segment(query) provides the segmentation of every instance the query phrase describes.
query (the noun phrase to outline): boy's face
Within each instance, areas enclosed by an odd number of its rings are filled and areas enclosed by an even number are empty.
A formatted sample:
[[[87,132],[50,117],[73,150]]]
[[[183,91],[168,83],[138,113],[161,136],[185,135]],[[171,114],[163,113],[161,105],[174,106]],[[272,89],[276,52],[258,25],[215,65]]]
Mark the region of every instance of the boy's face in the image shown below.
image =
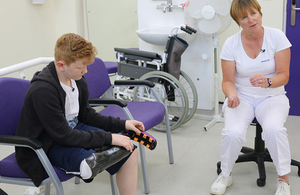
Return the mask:
[[[87,65],[86,60],[82,59],[79,59],[72,63],[68,66],[67,64],[63,64],[60,68],[60,69],[66,78],[77,80],[80,80],[85,73],[87,73]]]

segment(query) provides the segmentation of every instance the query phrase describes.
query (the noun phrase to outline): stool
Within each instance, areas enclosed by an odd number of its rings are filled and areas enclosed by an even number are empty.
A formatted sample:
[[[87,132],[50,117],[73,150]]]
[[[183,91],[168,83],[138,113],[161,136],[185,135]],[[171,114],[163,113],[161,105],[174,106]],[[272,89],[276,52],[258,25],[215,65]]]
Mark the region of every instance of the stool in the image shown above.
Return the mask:
[[[264,162],[273,162],[270,155],[268,151],[269,150],[265,148],[265,143],[262,139],[261,135],[262,131],[262,128],[260,124],[254,119],[251,125],[255,125],[256,127],[256,135],[254,145],[254,149],[246,147],[242,147],[241,152],[244,154],[239,155],[238,160],[237,158],[236,163],[247,162],[253,161],[257,163],[259,175],[259,177],[257,180],[257,185],[261,187],[265,185],[266,181],[266,175]],[[298,176],[300,176],[300,162],[296,161],[292,159],[291,161],[291,165],[296,166],[298,166]],[[220,174],[221,172],[221,162],[217,162],[217,173]]]

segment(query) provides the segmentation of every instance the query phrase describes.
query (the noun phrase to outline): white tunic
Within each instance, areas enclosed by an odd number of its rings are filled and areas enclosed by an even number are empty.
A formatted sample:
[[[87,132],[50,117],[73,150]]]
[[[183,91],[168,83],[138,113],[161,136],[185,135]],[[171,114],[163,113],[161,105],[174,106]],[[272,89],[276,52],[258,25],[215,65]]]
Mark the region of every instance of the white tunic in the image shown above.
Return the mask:
[[[255,74],[259,73],[263,74],[266,78],[270,78],[276,75],[275,57],[275,53],[285,49],[291,47],[291,44],[285,35],[281,30],[273,28],[268,27],[264,27],[264,36],[261,51],[258,56],[254,59],[250,58],[246,53],[243,47],[241,39],[241,32],[238,33],[228,38],[224,44],[220,57],[222,59],[230,61],[235,61],[236,65],[236,72],[235,83],[238,93],[246,95],[268,96],[272,96],[280,94],[285,94],[285,90],[283,86],[276,88],[269,88],[253,87],[248,79]]]

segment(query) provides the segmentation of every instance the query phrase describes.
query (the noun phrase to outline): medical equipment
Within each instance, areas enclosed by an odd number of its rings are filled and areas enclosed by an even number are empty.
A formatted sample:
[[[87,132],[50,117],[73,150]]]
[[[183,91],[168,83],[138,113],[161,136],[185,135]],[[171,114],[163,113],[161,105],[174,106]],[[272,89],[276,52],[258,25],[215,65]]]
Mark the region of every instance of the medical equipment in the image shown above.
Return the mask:
[[[185,7],[185,23],[197,29],[197,31],[200,35],[212,37],[213,52],[214,68],[214,97],[215,107],[214,109],[215,113],[212,117],[212,120],[208,124],[203,127],[206,131],[218,122],[224,122],[219,111],[219,93],[220,87],[219,89],[218,69],[218,65],[217,61],[218,61],[217,51],[219,44],[218,39],[218,35],[224,32],[230,25],[232,20],[230,16],[230,8],[231,0],[216,0],[212,1],[200,0],[187,0]]]
[[[190,120],[193,116],[197,108],[198,100],[198,94],[193,82],[187,74],[180,70],[181,64],[181,56],[188,46],[187,42],[176,35],[179,29],[189,34],[192,34],[198,32],[196,30],[188,26],[174,27],[168,37],[168,40],[162,58],[158,53],[136,50],[119,48],[115,48],[118,58],[118,79],[124,79],[128,80],[133,79],[145,79],[153,81],[155,84],[155,88],[163,101],[169,113],[171,131]],[[118,98],[135,101],[155,101],[155,99],[150,91],[143,87],[131,88],[127,87],[115,88],[114,92],[117,97]],[[166,126],[162,123],[154,128],[158,130],[164,131]]]

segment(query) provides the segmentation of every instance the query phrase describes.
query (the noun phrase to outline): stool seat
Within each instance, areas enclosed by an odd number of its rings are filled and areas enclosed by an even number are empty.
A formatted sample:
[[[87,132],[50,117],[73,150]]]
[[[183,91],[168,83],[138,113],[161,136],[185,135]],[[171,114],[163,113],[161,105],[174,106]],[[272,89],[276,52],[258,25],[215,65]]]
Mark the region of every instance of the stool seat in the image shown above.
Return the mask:
[[[259,177],[257,180],[257,185],[261,187],[265,185],[266,181],[266,175],[264,162],[273,162],[267,148],[265,148],[265,143],[262,139],[261,135],[262,131],[262,129],[261,125],[257,122],[256,118],[253,120],[251,125],[255,125],[256,127],[256,135],[254,143],[254,149],[247,147],[242,147],[241,152],[244,154],[239,155],[238,160],[237,158],[236,163],[246,162],[255,161],[258,167]],[[300,162],[296,161],[292,159],[291,161],[291,165],[296,166],[298,166],[298,176],[300,176]],[[221,172],[221,162],[217,162],[217,173],[220,174]]]

